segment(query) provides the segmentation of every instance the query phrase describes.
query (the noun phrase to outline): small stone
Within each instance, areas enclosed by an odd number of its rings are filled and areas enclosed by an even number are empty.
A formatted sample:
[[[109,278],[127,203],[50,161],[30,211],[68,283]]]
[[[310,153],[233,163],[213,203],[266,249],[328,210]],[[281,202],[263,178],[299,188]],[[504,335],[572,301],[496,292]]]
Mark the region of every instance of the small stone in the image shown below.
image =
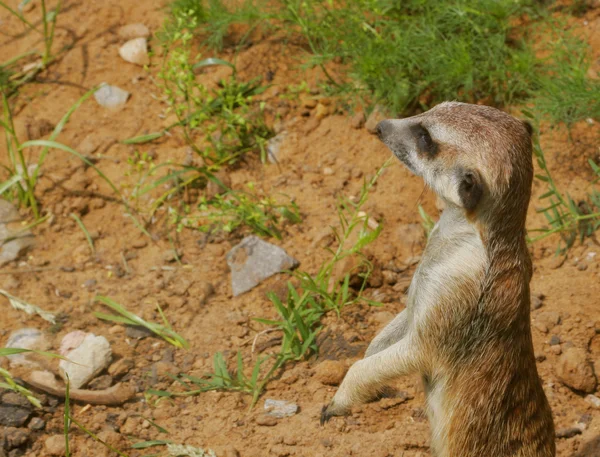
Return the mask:
[[[28,428],[33,431],[39,431],[44,429],[46,425],[46,422],[42,419],[38,417],[33,417],[30,421],[28,425]]]
[[[543,305],[543,300],[538,297],[539,296],[532,295],[531,300],[531,305],[533,310],[536,310],[542,307]]]
[[[12,427],[22,427],[25,423],[31,414],[31,409],[18,406],[14,405],[8,405],[2,404],[0,407],[0,425]]]
[[[122,358],[117,361],[110,366],[108,370],[108,374],[116,378],[119,378],[127,374],[130,370],[134,368],[135,364],[134,360]]]
[[[330,167],[327,167],[323,168],[323,174],[327,176],[330,176],[334,174],[334,170]]]
[[[600,409],[600,398],[594,395],[590,394],[585,397],[585,401],[597,409]]]
[[[355,129],[359,129],[363,127],[365,123],[365,115],[363,111],[359,111],[353,115],[350,121],[350,123],[351,127]]]
[[[563,428],[556,431],[556,437],[560,439],[566,439],[571,438],[582,433],[581,429],[577,427],[570,427],[566,428]]]
[[[124,40],[129,40],[137,38],[148,38],[150,35],[150,31],[147,26],[141,23],[133,23],[120,27],[117,33],[120,38]]]
[[[270,139],[267,143],[267,151],[268,159],[270,163],[279,163],[281,159],[280,154],[281,148],[288,135],[287,131],[282,131],[282,132]]]
[[[171,248],[166,250],[162,253],[162,261],[166,263],[171,263],[176,261],[180,258],[182,254],[182,250],[176,250]]]
[[[552,335],[549,341],[550,346],[552,346],[559,345],[561,342],[560,337],[556,335]]]
[[[566,350],[559,360],[556,369],[556,374],[560,381],[567,386],[575,390],[590,393],[594,392],[597,384],[597,380],[592,366],[587,357],[586,351],[580,348],[573,347]]]
[[[550,330],[561,322],[560,314],[555,311],[545,311],[547,312],[542,312],[538,314],[535,318],[535,322],[538,322],[546,326]]]
[[[44,350],[48,348],[49,344],[47,340],[40,330],[33,328],[25,328],[14,331],[10,334],[5,346],[8,348],[16,348],[38,350]],[[21,365],[34,367],[38,365],[37,363],[29,359],[27,353],[8,355],[7,357],[11,366],[17,366]]]
[[[256,423],[257,425],[264,426],[269,426],[269,427],[277,425],[278,422],[276,417],[266,415],[262,415],[258,417],[257,416]]]
[[[265,401],[264,408],[268,416],[272,416],[277,418],[281,418],[290,417],[294,415],[298,412],[298,405],[294,403],[283,400],[266,399]]]
[[[299,262],[295,259],[291,257],[281,248],[270,243],[266,242],[255,236],[249,236],[245,238],[226,255],[227,263],[231,270],[231,275],[233,295],[237,296],[252,289],[265,279],[279,272],[292,269],[298,266]]]
[[[545,355],[540,353],[536,353],[535,356],[536,363],[537,362],[542,362],[546,360],[546,356]]]
[[[83,287],[90,289],[96,286],[97,284],[97,280],[92,278],[85,281],[84,280]]]
[[[588,269],[588,264],[584,262],[579,262],[577,265],[577,269],[580,271],[584,271]]]
[[[144,239],[137,239],[130,245],[134,248],[137,249],[141,249],[147,246],[147,241]]]
[[[545,334],[549,332],[549,330],[547,326],[543,323],[542,322],[534,321],[533,325],[536,329]]]
[[[18,212],[14,206],[6,200],[0,199],[0,266],[17,259],[27,251],[34,243],[34,238],[31,231],[23,228],[21,224],[21,218]]]
[[[146,38],[140,37],[128,41],[120,47],[119,54],[125,61],[142,66],[149,64],[149,58],[148,53],[147,42]]]
[[[126,328],[125,333],[127,337],[137,339],[143,339],[147,337],[153,336],[153,332],[145,327],[141,326],[133,326],[127,325]]]
[[[95,91],[94,96],[97,102],[102,106],[108,108],[118,108],[122,106],[126,103],[128,99],[130,94],[126,91],[118,87],[109,85],[105,83],[103,83],[98,90]]]
[[[61,360],[59,364],[59,372],[65,382],[69,381],[73,389],[77,389],[82,387],[86,384],[109,365],[111,359],[112,353],[109,343],[104,336],[99,336],[89,333],[81,344],[81,345],[67,354],[68,360]]]
[[[4,438],[3,436],[4,445],[5,449],[9,450],[23,446],[27,442],[29,438],[31,433],[29,430],[22,428],[7,427],[3,432]]]
[[[52,456],[61,457],[66,454],[66,446],[65,439],[63,435],[53,435],[45,439],[44,445],[47,455]]]
[[[379,122],[387,119],[387,117],[382,106],[376,105],[371,113],[366,120],[365,127],[369,133],[374,134],[376,133],[376,127]]]
[[[75,330],[77,331],[70,332],[63,337],[60,345],[59,352],[62,356],[66,356],[69,352],[78,347],[82,344],[88,334],[85,332],[79,330]]]
[[[550,349],[553,354],[557,355],[561,355],[562,351],[562,349],[560,345],[553,345],[555,346],[550,346]]]
[[[111,376],[107,375],[102,375],[90,381],[88,384],[89,389],[94,390],[104,390],[110,388],[113,384],[113,380]]]
[[[557,269],[561,267],[564,263],[566,259],[566,256],[556,256],[549,262],[548,267],[551,269]]]
[[[315,376],[318,381],[326,385],[336,386],[341,383],[347,371],[346,365],[341,362],[333,360],[325,360],[315,367]]]

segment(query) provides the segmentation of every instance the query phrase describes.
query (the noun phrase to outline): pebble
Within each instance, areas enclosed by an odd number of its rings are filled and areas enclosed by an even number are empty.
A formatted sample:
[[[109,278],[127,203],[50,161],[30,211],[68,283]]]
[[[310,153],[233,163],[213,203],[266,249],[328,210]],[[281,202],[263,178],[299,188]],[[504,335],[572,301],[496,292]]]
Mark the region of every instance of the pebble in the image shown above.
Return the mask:
[[[108,369],[108,374],[116,378],[122,377],[127,374],[130,370],[134,368],[135,362],[130,359],[122,358],[117,361],[111,365]]]
[[[8,450],[20,447],[24,445],[28,440],[31,434],[29,430],[22,428],[7,427],[4,431],[4,447]],[[63,439],[64,442],[64,436]]]
[[[561,355],[562,351],[562,349],[560,345],[555,345],[550,347],[551,352],[556,355]]]
[[[315,367],[315,378],[323,384],[327,385],[336,386],[341,383],[347,371],[347,368],[345,364],[339,361],[331,360],[325,360]]]
[[[552,346],[559,345],[561,342],[560,337],[556,335],[552,335],[549,341],[549,344]]]
[[[264,408],[267,415],[277,418],[281,418],[290,417],[294,415],[298,412],[298,405],[294,403],[283,400],[266,399],[265,401]]]
[[[5,347],[28,349],[45,350],[49,345],[47,340],[40,330],[33,328],[24,328],[12,332],[9,336],[7,341]],[[7,356],[9,363],[12,367],[21,365],[28,366],[37,366],[37,363],[32,361],[27,358],[28,354],[24,353]]]
[[[249,236],[245,238],[226,255],[227,263],[231,271],[231,280],[233,295],[237,296],[254,288],[264,280],[280,272],[293,269],[299,265],[298,261],[287,254],[282,248],[262,240],[256,236]]]
[[[559,313],[555,311],[546,311],[538,314],[535,318],[535,322],[545,325],[550,331],[553,328],[561,322],[561,318]]]
[[[65,439],[63,435],[53,435],[45,439],[44,445],[47,455],[52,456],[60,457],[66,455],[66,446]]]
[[[372,112],[368,117],[365,123],[365,127],[369,133],[374,134],[376,133],[376,127],[379,122],[387,119],[387,115],[385,113],[384,108],[380,105],[376,105]]]
[[[21,218],[15,207],[10,203],[0,198],[0,240],[4,240],[9,239],[9,241],[0,241],[0,266],[17,259],[27,251],[34,243],[34,238],[32,232],[28,230],[24,230],[20,224]]]
[[[590,394],[585,397],[585,401],[597,409],[600,409],[600,398],[594,395]]]
[[[594,392],[597,382],[592,366],[588,359],[586,351],[580,348],[571,347],[565,351],[560,358],[556,367],[556,374],[559,380],[565,385],[575,390],[590,393]]]
[[[59,364],[59,372],[64,381],[67,382],[67,376],[73,388],[77,389],[82,387],[86,384],[109,365],[112,355],[111,346],[104,336],[96,336],[90,332],[79,346],[65,355],[69,360],[61,360]]]
[[[118,87],[109,85],[104,82],[99,88],[99,89],[95,91],[94,96],[98,104],[104,107],[109,108],[118,108],[122,106],[126,103],[128,99],[130,94],[126,91]]]
[[[117,31],[119,37],[124,40],[129,40],[137,38],[148,38],[150,35],[150,31],[147,26],[141,23],[131,23],[133,24],[128,24],[119,28],[118,33]]]
[[[543,305],[543,300],[537,296],[536,295],[532,295],[531,300],[531,305],[533,310],[536,310],[542,307]]]
[[[269,427],[277,425],[278,422],[276,418],[272,416],[264,415],[260,415],[262,416],[257,417],[256,422],[257,425],[264,426],[269,426]]]
[[[231,179],[229,173],[225,171],[219,171],[214,173],[214,177],[220,182],[220,184],[212,180],[208,180],[205,193],[207,200],[212,200],[215,196],[220,195],[228,191],[231,186]]]
[[[147,241],[144,239],[138,239],[134,241],[131,246],[136,249],[141,249],[147,246]]]
[[[85,281],[84,280],[83,287],[90,289],[96,286],[97,284],[97,280],[92,278]]]
[[[110,388],[113,384],[113,380],[111,376],[107,375],[102,375],[90,381],[88,384],[89,389],[96,390],[104,390]]]
[[[579,262],[577,265],[577,269],[580,271],[584,271],[588,269],[588,264],[584,262]]]
[[[581,429],[577,427],[570,427],[566,428],[563,428],[556,431],[556,437],[560,439],[566,439],[571,438],[582,433]]]
[[[321,119],[325,118],[326,117],[332,113],[333,106],[328,106],[321,103],[316,104],[315,114],[316,118]]]
[[[119,55],[126,61],[138,65],[143,66],[149,64],[149,60],[147,42],[146,38],[140,37],[128,41],[120,47],[119,51]]]
[[[0,407],[0,425],[12,427],[19,427],[23,426],[31,414],[31,409],[15,405],[1,404]]]
[[[28,425],[28,428],[33,431],[39,431],[44,429],[46,425],[46,422],[42,419],[38,417],[33,417],[30,421]]]
[[[324,175],[329,176],[334,174],[334,170],[330,167],[325,167],[322,172],[323,172]]]
[[[365,115],[363,111],[358,111],[360,112],[355,113],[350,120],[350,124],[352,128],[357,129],[359,129],[363,127],[365,123]]]
[[[78,347],[82,344],[86,337],[87,333],[80,330],[76,330],[68,333],[62,338],[59,350],[59,352],[62,356],[66,356],[69,352]]]

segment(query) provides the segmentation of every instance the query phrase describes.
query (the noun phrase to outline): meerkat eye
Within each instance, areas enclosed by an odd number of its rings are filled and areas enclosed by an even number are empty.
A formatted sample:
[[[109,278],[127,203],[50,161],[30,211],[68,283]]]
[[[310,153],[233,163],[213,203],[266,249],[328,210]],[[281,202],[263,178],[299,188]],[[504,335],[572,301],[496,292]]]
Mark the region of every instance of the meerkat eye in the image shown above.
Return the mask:
[[[413,128],[413,132],[416,138],[417,147],[419,151],[426,154],[430,156],[434,156],[437,152],[437,145],[432,139],[430,134],[426,128],[419,124]]]

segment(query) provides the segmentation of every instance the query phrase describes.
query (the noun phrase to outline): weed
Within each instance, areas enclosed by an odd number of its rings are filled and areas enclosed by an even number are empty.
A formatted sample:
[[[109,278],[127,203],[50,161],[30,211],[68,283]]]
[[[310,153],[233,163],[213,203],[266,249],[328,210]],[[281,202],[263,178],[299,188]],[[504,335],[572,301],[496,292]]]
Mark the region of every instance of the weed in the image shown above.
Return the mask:
[[[205,375],[201,378],[184,374],[175,379],[187,390],[180,392],[175,392],[152,390],[147,391],[147,395],[155,395],[159,397],[193,396],[208,391],[232,391],[250,394],[252,397],[251,407],[254,406],[267,383],[275,372],[282,366],[283,361],[281,357],[277,357],[267,373],[261,376],[261,369],[263,365],[271,357],[263,357],[258,359],[253,366],[250,377],[245,374],[244,366],[242,356],[240,352],[237,353],[236,362],[236,369],[233,373],[229,371],[223,355],[220,351],[214,354],[213,365],[213,372]]]
[[[419,214],[421,218],[422,222],[421,223],[425,232],[427,238],[429,238],[434,227],[436,223],[434,219],[427,213],[423,207],[419,203],[418,208]]]
[[[46,68],[49,63],[55,58],[52,55],[52,48],[54,41],[56,24],[62,5],[62,0],[58,0],[54,9],[49,9],[46,0],[40,0],[41,6],[41,18],[42,30],[41,30],[25,18],[20,10],[32,0],[23,0],[19,6],[19,10],[15,10],[8,6],[6,2],[0,0],[0,8],[4,9],[17,18],[26,27],[43,36],[44,47],[43,51],[30,51],[21,55],[14,57],[0,66],[0,91],[6,94],[10,94],[21,85],[32,80],[39,71]],[[18,62],[33,54],[38,54],[40,58],[40,62],[28,70],[18,71],[14,71],[13,68]]]
[[[88,231],[83,222],[76,214],[72,213],[70,214],[71,218],[75,220],[75,221],[82,231],[88,243],[92,255],[95,255],[95,248],[94,243]]]
[[[122,305],[107,297],[101,296],[96,296],[94,300],[100,302],[119,314],[117,315],[95,312],[94,315],[99,318],[105,320],[118,323],[135,326],[140,326],[146,328],[166,341],[176,347],[188,349],[189,345],[187,341],[173,330],[162,310],[158,304],[157,307],[158,311],[163,321],[164,325],[148,322],[125,309]]]
[[[39,315],[43,319],[53,324],[57,323],[56,322],[56,317],[54,314],[44,310],[37,306],[26,302],[19,298],[0,288],[0,295],[6,297],[13,308],[17,310],[23,311],[29,315]]]
[[[548,189],[544,194],[540,196],[540,200],[547,201],[547,206],[536,209],[536,213],[543,213],[548,222],[548,227],[528,230],[540,234],[528,240],[534,242],[555,234],[560,234],[560,239],[557,249],[557,253],[562,253],[571,247],[578,238],[581,242],[586,237],[590,236],[600,228],[600,191],[593,188],[587,196],[587,200],[576,203],[570,195],[561,191],[556,184],[547,165],[544,153],[536,134],[533,140],[533,150],[540,172],[535,177],[545,183]],[[597,177],[594,182],[600,180],[600,167],[590,159],[589,164]],[[539,122],[532,113],[525,110],[523,112],[536,126],[535,130],[538,131]]]
[[[280,228],[285,222],[294,223],[300,222],[301,218],[296,204],[292,201],[288,204],[280,204],[270,197],[257,195],[254,191],[254,183],[247,183],[249,191],[233,190],[229,189],[225,193],[216,195],[209,200],[205,197],[201,198],[197,207],[197,212],[183,216],[171,209],[173,220],[180,230],[183,227],[192,227],[208,233],[213,233],[219,231],[230,233],[243,226],[247,227],[259,235],[281,239],[282,235]]]

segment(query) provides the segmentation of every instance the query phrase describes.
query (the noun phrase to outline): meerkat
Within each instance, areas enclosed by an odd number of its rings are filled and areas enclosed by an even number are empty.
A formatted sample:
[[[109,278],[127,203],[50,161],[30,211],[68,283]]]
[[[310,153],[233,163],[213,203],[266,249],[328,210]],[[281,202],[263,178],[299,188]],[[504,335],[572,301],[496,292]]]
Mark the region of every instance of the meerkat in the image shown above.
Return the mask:
[[[533,176],[531,130],[530,125],[494,108],[447,101],[420,115],[400,120],[384,120],[377,125],[378,137],[410,171],[421,177],[443,202],[445,208],[431,234],[408,291],[407,307],[369,344],[365,357],[350,368],[333,399],[321,412],[321,425],[333,416],[348,414],[352,406],[374,399],[388,383],[399,376],[417,373],[422,376],[431,431],[431,452],[434,457],[555,457],[554,428],[551,411],[537,372],[530,325],[530,283],[532,266],[525,238],[525,223]]]

